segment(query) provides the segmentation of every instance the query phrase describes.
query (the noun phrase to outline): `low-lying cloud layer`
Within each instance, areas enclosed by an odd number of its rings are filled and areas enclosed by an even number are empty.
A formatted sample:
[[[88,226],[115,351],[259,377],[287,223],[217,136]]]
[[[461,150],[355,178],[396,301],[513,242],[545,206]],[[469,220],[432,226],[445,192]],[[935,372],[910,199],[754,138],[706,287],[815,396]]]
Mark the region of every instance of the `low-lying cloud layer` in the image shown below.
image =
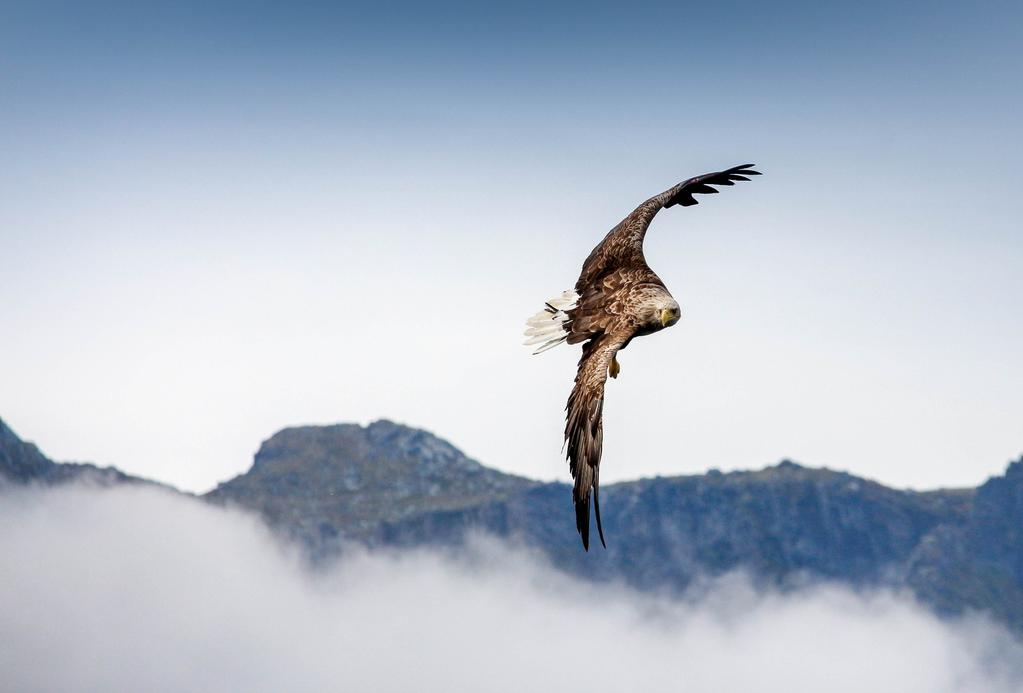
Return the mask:
[[[861,597],[839,588],[820,588],[789,596],[755,594],[738,576],[717,582],[687,602],[641,595],[624,588],[590,585],[564,576],[523,550],[480,540],[467,557],[456,559],[428,553],[352,555],[333,570],[313,576],[253,518],[151,489],[69,489],[0,492],[0,689],[12,691],[568,691],[681,690],[694,693],[741,691],[921,691],[1021,691],[1023,649],[1001,629],[981,619],[944,623],[909,601],[884,592]]]

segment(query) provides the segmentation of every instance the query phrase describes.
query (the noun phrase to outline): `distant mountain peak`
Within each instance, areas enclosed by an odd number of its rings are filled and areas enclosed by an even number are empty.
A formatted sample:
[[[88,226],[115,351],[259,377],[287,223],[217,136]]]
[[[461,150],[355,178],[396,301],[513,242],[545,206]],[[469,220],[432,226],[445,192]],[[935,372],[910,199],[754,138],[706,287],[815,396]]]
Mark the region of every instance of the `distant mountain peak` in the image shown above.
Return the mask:
[[[452,444],[425,430],[381,419],[364,426],[352,423],[317,426],[313,425],[285,428],[264,441],[256,455],[251,473],[290,465],[298,454],[305,465],[312,464],[323,468],[340,470],[385,465],[400,464],[404,474],[425,475],[443,475],[447,473],[477,472],[487,470],[480,463],[469,458]]]
[[[24,441],[0,418],[0,450],[21,446],[35,448],[34,444]]]
[[[1010,462],[1006,470],[1005,477],[1023,478],[1023,455],[1018,460]]]
[[[98,467],[92,464],[82,463],[57,463],[46,457],[35,444],[23,441],[0,418],[0,483],[53,485],[74,481],[106,486],[124,482],[153,484],[153,482],[128,475],[113,467]]]
[[[278,432],[262,444],[249,471],[217,486],[209,495],[210,499],[256,507],[271,522],[290,513],[297,504],[308,510],[292,533],[307,538],[311,527],[314,536],[363,539],[379,529],[381,521],[429,511],[450,510],[478,504],[532,486],[535,482],[487,468],[471,459],[454,446],[427,431],[380,419],[366,426],[355,424],[290,427]]]

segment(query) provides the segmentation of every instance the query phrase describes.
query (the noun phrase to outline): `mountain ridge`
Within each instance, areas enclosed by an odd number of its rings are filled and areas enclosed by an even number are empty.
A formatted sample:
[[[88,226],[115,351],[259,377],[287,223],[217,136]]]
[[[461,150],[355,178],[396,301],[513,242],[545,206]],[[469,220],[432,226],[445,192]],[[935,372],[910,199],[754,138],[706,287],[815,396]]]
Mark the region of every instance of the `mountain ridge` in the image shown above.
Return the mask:
[[[51,485],[74,482],[79,482],[102,486],[110,486],[124,483],[156,486],[182,494],[190,495],[164,483],[128,474],[112,466],[99,466],[91,463],[75,462],[55,462],[44,455],[34,443],[21,440],[4,421],[0,418],[0,488],[5,484],[22,485],[32,483]]]
[[[249,470],[222,483],[199,499],[256,513],[280,535],[301,545],[314,563],[342,558],[348,546],[458,549],[472,533],[482,532],[538,549],[562,570],[592,581],[618,580],[642,590],[685,591],[695,580],[742,569],[761,584],[787,589],[815,580],[837,581],[857,588],[883,586],[908,591],[938,614],[954,615],[973,610],[989,613],[1023,637],[1023,459],[1010,463],[1006,471],[975,488],[922,491],[894,489],[849,473],[799,465],[788,460],[758,470],[647,478],[606,485],[601,496],[608,550],[581,551],[571,515],[570,485],[536,481],[485,467],[448,442],[428,432],[382,419],[366,426],[346,424],[284,428],[263,442]],[[52,462],[33,445],[22,441],[0,420],[0,477],[19,483],[56,484],[82,480],[103,485],[146,482],[114,469]]]

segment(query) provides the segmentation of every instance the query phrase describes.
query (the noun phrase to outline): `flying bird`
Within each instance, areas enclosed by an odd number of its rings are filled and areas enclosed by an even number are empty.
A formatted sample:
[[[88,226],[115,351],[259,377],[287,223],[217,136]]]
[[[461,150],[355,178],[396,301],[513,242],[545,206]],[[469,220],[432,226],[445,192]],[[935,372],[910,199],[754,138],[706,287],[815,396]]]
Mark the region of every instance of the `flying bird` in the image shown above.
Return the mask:
[[[562,343],[583,344],[574,385],[566,406],[565,443],[574,484],[573,497],[578,531],[587,552],[589,545],[591,494],[601,544],[606,548],[600,514],[598,492],[603,430],[602,412],[607,375],[617,379],[621,369],[617,356],[635,337],[649,335],[676,324],[681,316],[680,307],[663,282],[646,263],[643,251],[644,237],[653,217],[663,208],[698,204],[694,195],[719,193],[713,186],[729,186],[761,173],[752,169],[752,163],[691,178],[645,201],[610,231],[585,260],[575,288],[547,301],[544,309],[527,321],[526,345],[540,345],[533,354],[538,354]]]

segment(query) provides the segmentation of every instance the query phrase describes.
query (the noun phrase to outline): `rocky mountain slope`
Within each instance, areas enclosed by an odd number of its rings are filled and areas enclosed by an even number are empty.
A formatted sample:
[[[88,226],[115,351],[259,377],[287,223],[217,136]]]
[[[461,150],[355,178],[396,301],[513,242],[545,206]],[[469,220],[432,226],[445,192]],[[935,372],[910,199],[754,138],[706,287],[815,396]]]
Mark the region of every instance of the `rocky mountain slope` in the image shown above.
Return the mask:
[[[700,578],[742,569],[762,583],[788,588],[818,579],[835,580],[857,587],[883,585],[910,591],[940,614],[956,614],[973,609],[988,612],[1023,635],[1023,459],[976,489],[917,492],[892,489],[845,473],[804,467],[787,461],[760,471],[650,479],[607,485],[601,494],[608,548],[582,552],[575,530],[568,485],[537,482],[491,470],[470,459],[448,443],[424,431],[381,420],[366,427],[347,425],[285,429],[264,442],[250,471],[220,485],[204,499],[254,511],[283,536],[301,543],[315,561],[340,556],[349,543],[389,547],[459,546],[472,531],[495,535],[545,553],[555,565],[589,580],[621,580],[639,589],[681,591]],[[58,483],[81,478],[106,484],[138,481],[113,469],[55,464],[0,423],[0,477],[16,482]]]
[[[44,456],[34,444],[23,441],[0,419],[0,489],[5,485],[22,485],[32,483],[46,485],[53,485],[76,481],[105,486],[122,483],[138,483],[155,484],[155,482],[128,475],[112,467],[100,467],[87,463],[57,463]]]
[[[695,579],[743,569],[759,580],[786,588],[814,579],[837,580],[857,586],[885,585],[909,590],[940,613],[953,614],[972,608],[994,613],[1023,633],[1023,460],[1010,465],[1004,476],[993,478],[977,489],[918,492],[898,490],[843,473],[803,467],[787,461],[760,471],[650,479],[607,485],[601,497],[609,549],[582,552],[572,521],[569,487],[565,484],[544,484],[490,470],[467,458],[451,445],[423,431],[381,421],[364,428],[352,425],[291,429],[280,432],[263,445],[251,470],[211,491],[208,498],[256,510],[274,527],[305,544],[316,558],[328,558],[340,552],[347,540],[370,545],[413,547],[428,545],[457,546],[473,531],[499,536],[542,551],[558,566],[592,580],[620,579],[640,589],[683,590]]]
[[[221,484],[206,496],[210,500],[238,505],[258,511],[270,524],[302,542],[320,557],[338,549],[345,540],[379,543],[383,526],[436,513],[456,512],[504,500],[535,484],[531,481],[489,469],[468,458],[450,444],[426,432],[380,420],[364,428],[349,424],[284,429],[262,444],[249,471]]]

